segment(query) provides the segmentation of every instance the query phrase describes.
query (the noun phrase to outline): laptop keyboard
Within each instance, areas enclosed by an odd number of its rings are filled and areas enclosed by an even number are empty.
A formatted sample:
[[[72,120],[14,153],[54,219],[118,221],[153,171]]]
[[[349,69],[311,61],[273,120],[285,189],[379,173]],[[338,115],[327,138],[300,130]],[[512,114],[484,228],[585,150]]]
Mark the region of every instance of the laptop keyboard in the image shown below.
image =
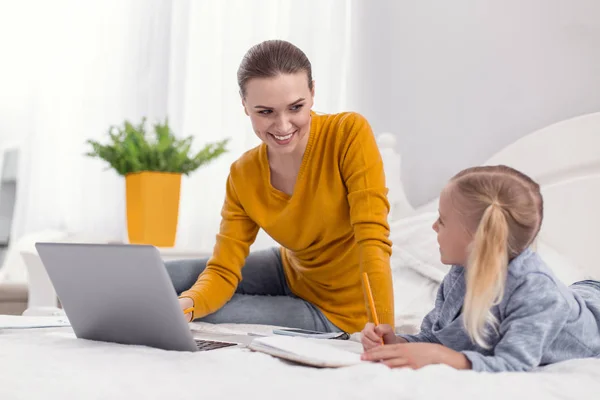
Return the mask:
[[[211,350],[228,347],[238,345],[235,343],[222,342],[216,341],[204,340],[200,340],[196,339],[195,341],[198,349],[200,351],[206,351]]]

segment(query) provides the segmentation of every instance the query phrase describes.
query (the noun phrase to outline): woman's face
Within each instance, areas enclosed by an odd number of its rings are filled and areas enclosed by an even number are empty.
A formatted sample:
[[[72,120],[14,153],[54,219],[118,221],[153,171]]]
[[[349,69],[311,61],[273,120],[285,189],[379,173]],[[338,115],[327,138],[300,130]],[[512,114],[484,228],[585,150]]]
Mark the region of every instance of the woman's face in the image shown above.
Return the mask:
[[[295,74],[280,74],[275,77],[250,79],[246,84],[246,95],[242,101],[246,114],[250,117],[253,128],[257,136],[269,147],[270,151],[280,154],[291,154],[297,149],[303,153],[310,132],[311,110],[314,100],[314,85],[312,91],[308,85],[306,72],[300,72]]]

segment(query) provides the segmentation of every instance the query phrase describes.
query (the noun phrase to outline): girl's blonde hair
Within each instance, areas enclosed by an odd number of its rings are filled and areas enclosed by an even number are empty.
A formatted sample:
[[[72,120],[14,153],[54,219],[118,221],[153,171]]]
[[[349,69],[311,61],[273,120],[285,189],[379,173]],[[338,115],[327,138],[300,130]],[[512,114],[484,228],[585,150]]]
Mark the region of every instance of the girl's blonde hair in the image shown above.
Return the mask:
[[[474,236],[466,270],[466,293],[463,308],[463,319],[466,331],[474,342],[485,349],[490,346],[486,343],[487,327],[497,330],[498,321],[491,312],[491,307],[499,303],[503,297],[509,261],[532,244],[540,229],[543,217],[543,201],[539,185],[526,175],[512,168],[503,165],[468,168],[455,176],[450,180],[450,193],[455,208],[464,218],[466,229]]]

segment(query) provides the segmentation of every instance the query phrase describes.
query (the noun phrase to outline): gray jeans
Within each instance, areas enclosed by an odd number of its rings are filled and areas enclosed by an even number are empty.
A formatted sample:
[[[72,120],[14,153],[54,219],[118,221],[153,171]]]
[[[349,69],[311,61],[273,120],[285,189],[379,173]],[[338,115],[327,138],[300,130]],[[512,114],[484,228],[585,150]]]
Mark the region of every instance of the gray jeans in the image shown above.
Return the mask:
[[[279,249],[273,248],[250,253],[242,270],[242,278],[232,299],[216,312],[196,320],[211,323],[230,323],[271,325],[312,330],[324,332],[340,332],[339,328],[332,324],[316,306],[294,295],[289,288],[284,274],[282,261]],[[199,275],[206,267],[208,259],[182,260],[166,262],[166,267],[175,288],[178,294],[190,288],[196,281]]]

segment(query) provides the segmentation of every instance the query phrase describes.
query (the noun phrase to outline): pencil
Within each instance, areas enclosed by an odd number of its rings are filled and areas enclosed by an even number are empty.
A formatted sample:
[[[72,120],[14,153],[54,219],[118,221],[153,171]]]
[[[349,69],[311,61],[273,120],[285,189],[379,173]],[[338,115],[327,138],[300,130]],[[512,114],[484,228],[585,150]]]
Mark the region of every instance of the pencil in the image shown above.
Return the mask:
[[[188,308],[183,311],[184,315],[189,313],[193,312],[194,308],[195,307],[190,307]]]
[[[373,295],[371,289],[369,280],[368,276],[366,272],[363,272],[362,277],[363,282],[365,289],[369,305],[370,310],[373,320],[374,323],[377,327],[379,324],[379,322],[375,306]],[[382,344],[384,344],[382,338],[381,343]]]

